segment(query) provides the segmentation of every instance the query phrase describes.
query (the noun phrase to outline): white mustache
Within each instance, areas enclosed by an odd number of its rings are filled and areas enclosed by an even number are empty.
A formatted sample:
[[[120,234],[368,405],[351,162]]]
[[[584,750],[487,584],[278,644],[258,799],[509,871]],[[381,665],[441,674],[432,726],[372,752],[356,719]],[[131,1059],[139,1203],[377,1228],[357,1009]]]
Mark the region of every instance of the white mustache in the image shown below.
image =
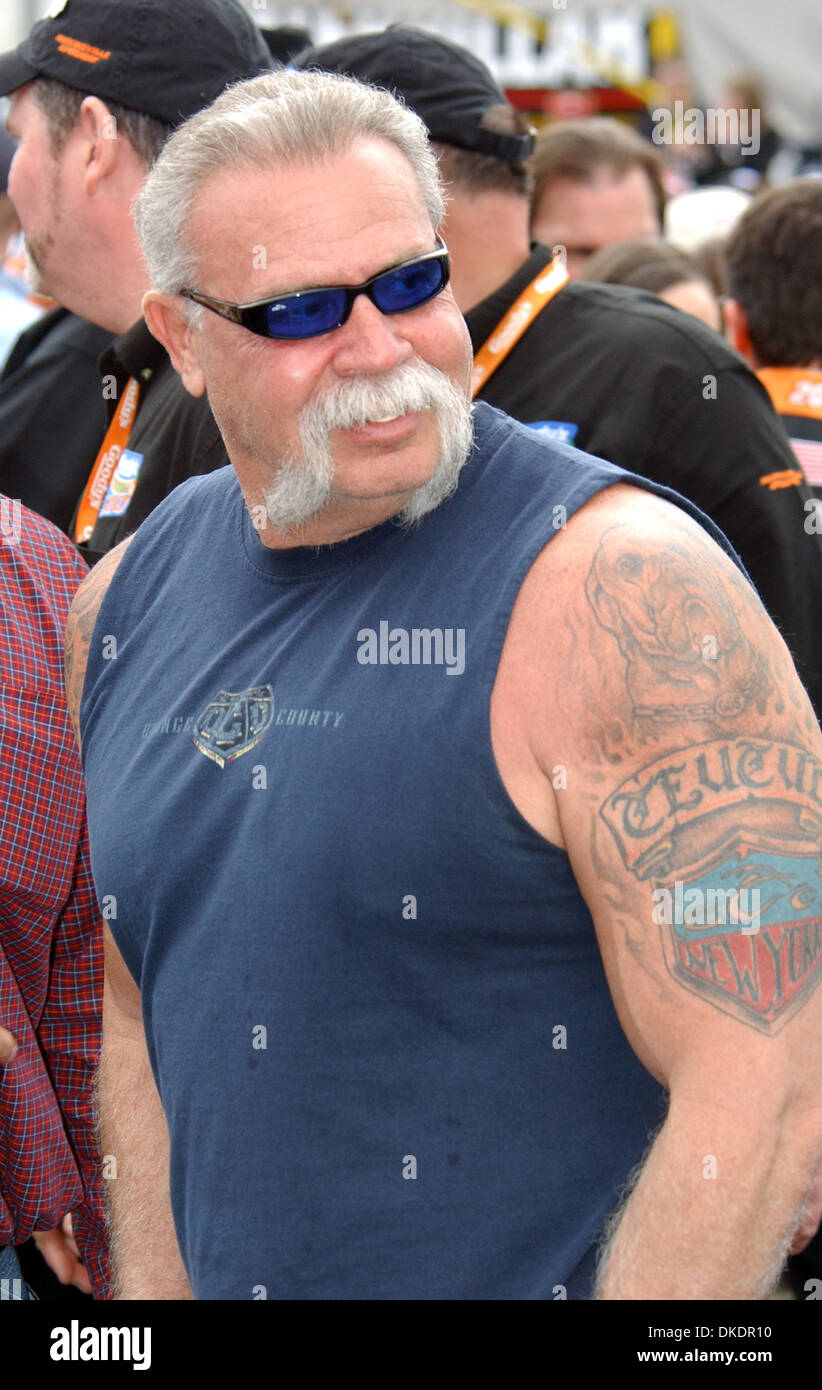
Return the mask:
[[[374,419],[394,418],[409,413],[441,409],[447,406],[455,389],[447,376],[427,363],[403,363],[378,377],[366,377],[338,383],[318,401],[307,406],[303,413],[303,422],[310,432],[325,434],[337,429],[350,428]]]
[[[460,470],[470,454],[472,441],[471,408],[466,394],[456,387],[446,374],[420,361],[405,363],[385,373],[336,383],[323,395],[304,406],[299,415],[300,450],[297,454],[281,459],[276,478],[263,493],[268,518],[277,530],[291,531],[322,511],[332,491],[334,468],[331,435],[334,430],[350,428],[374,419],[387,419],[430,409],[436,414],[440,440],[440,456],[433,475],[414,492],[398,517],[399,525],[413,525],[455,490]]]

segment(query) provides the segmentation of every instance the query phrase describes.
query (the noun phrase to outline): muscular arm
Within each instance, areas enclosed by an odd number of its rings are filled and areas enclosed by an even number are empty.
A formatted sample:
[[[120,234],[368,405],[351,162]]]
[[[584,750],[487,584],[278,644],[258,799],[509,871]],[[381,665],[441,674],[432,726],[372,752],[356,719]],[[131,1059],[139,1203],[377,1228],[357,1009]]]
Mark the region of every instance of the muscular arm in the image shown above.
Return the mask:
[[[536,775],[527,774],[523,757],[511,788],[522,812],[547,836],[565,847],[593,917],[611,992],[625,1033],[643,1063],[670,1091],[669,1113],[616,1220],[601,1266],[598,1297],[609,1299],[761,1299],[776,1280],[822,1160],[822,1104],[818,1083],[822,1062],[822,869],[822,739],[783,644],[748,585],[695,524],[659,500],[619,487],[590,503],[533,567],[515,609],[496,693],[495,747],[510,748],[513,727],[526,728]],[[566,788],[549,792],[551,769],[566,767]]]
[[[65,638],[65,673],[67,705],[77,741],[80,746],[79,717],[90,644],[100,604],[129,543],[130,537],[106,554],[85,578],[74,597],[67,622]]]
[[[108,1210],[116,1298],[127,1300],[169,1300],[193,1298],[174,1231],[169,1192],[169,1142],[167,1124],[149,1063],[141,1015],[140,995],[106,927],[105,932],[106,970],[103,1015],[103,1044],[97,1087],[101,1150],[105,1160],[116,1159],[116,1175],[108,1184]]]
[[[169,1195],[169,1145],[167,1125],[150,1067],[143,1027],[139,992],[118,951],[108,928],[104,926],[105,964],[102,1055],[97,1080],[97,1103],[100,1120],[100,1140],[106,1171],[111,1170],[106,1191],[116,1298],[124,1299],[186,1299],[192,1296],[174,1232]],[[79,745],[79,715],[87,661],[100,603],[129,541],[125,541],[106,555],[83,582],[72,605],[66,632],[66,684],[68,708]]]

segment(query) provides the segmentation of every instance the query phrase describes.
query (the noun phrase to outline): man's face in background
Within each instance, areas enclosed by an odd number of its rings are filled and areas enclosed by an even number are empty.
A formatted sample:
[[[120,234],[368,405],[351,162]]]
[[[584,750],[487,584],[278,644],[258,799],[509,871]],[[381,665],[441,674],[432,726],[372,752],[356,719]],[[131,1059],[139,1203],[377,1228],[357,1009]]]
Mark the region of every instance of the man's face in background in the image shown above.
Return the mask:
[[[662,233],[653,189],[644,170],[638,166],[621,175],[604,165],[590,183],[564,177],[553,178],[544,184],[535,201],[531,224],[532,237],[550,247],[560,245],[566,248],[567,269],[572,277],[578,273],[589,256],[604,246],[623,241],[659,237]]]
[[[9,132],[19,143],[9,171],[8,190],[23,229],[27,256],[27,278],[33,290],[49,294],[60,301],[59,247],[64,196],[62,165],[64,149],[59,156],[54,153],[48,132],[46,117],[34,99],[32,85],[28,84],[12,95],[7,125]]]

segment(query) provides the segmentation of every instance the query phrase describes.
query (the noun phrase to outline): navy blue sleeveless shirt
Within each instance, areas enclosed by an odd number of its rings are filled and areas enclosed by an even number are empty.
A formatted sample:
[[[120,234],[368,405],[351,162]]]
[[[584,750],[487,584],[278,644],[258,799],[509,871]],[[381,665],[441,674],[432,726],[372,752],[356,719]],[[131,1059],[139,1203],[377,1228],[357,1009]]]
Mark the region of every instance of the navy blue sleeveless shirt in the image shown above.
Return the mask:
[[[514,600],[528,569],[560,524],[596,492],[620,480],[676,496],[573,449],[546,441],[485,405],[475,408],[476,450],[453,497],[409,531],[390,522],[334,546],[271,551],[259,540],[231,468],[182,484],[140,527],[103,600],[91,647],[81,718],[94,876],[104,914],[141,993],[148,1050],[171,1134],[171,1206],[194,1296],[203,1299],[544,1299],[589,1297],[597,1239],[624,1183],[665,1114],[664,1095],[635,1057],[616,1020],[590,918],[564,853],[541,838],[516,810],[498,775],[490,739],[490,697]]]

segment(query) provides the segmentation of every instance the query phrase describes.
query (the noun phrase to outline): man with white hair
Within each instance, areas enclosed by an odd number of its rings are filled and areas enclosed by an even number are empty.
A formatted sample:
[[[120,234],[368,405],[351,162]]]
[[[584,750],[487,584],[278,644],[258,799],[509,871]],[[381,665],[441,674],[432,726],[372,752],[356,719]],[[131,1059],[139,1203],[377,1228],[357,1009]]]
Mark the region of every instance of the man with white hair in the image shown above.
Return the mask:
[[[728,537],[789,648],[818,715],[822,714],[822,569],[818,536],[812,533],[806,504],[810,499],[765,392],[743,362],[713,333],[643,292],[628,287],[568,281],[551,256],[572,252],[570,228],[545,245],[529,240],[528,156],[531,143],[520,117],[484,63],[460,45],[423,29],[401,23],[376,32],[352,34],[300,54],[297,67],[339,72],[390,90],[424,121],[449,191],[443,233],[451,251],[453,291],[467,322],[475,353],[474,394],[532,427],[674,489],[695,503]],[[652,153],[645,169],[636,167],[637,145],[624,135],[592,140],[587,122],[569,161],[552,166],[585,179],[606,148],[617,179],[610,187],[618,202],[632,186],[647,214],[661,188]],[[568,131],[559,135],[560,154],[569,147]]]
[[[282,72],[234,88],[172,137],[140,196],[137,221],[155,284],[144,309],[191,393],[207,391],[234,467],[181,486],[83,585],[68,632],[68,694],[84,750],[94,877],[107,917],[106,1015],[99,1092],[103,1150],[123,1158],[109,1195],[119,1297],[230,1299],[542,1299],[591,1297],[598,1242],[612,1217],[596,1289],[600,1298],[764,1297],[803,1221],[822,1147],[817,1081],[820,1063],[819,732],[781,640],[737,567],[672,493],[535,435],[484,404],[470,410],[471,343],[449,286],[440,187],[423,125],[388,95],[330,75]],[[644,1155],[640,1173],[618,1216],[619,1191]]]

